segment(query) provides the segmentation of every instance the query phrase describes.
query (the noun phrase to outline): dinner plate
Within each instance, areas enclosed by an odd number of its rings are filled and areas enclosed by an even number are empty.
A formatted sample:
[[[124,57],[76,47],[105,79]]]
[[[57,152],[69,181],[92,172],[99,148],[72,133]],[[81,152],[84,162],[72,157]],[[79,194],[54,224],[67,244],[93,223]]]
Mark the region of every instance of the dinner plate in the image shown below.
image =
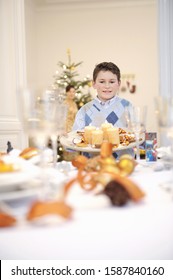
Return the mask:
[[[12,200],[19,199],[27,197],[36,196],[42,193],[43,189],[43,187],[41,183],[41,170],[39,167],[35,166],[31,166],[32,165],[27,163],[25,167],[25,163],[23,168],[16,177],[14,173],[9,174],[5,174],[8,176],[4,176],[4,183],[0,185],[0,201],[5,200]],[[57,169],[51,167],[47,167],[45,170],[46,177],[50,180],[48,182],[49,186],[50,194],[53,195],[53,193],[58,194],[58,193],[63,187],[67,179],[67,176],[62,172]],[[25,168],[26,166],[30,168],[29,172]]]
[[[34,165],[27,161],[22,159],[15,159],[16,162],[20,169],[12,172],[1,172],[0,175],[0,193],[7,190],[11,190],[15,188],[16,185],[19,185],[24,184],[39,176],[40,172],[40,168],[39,167]]]
[[[34,197],[40,195],[42,190],[42,188],[40,187],[32,187],[32,188],[28,186],[27,188],[23,188],[17,187],[15,185],[15,188],[11,190],[8,189],[5,193],[5,191],[3,192],[0,191],[0,202],[3,201],[8,201],[21,199],[30,197]]]
[[[71,132],[70,132],[66,135],[64,135],[60,137],[60,141],[61,145],[65,147],[66,148],[77,151],[86,152],[94,153],[98,153],[100,152],[100,148],[94,148],[89,145],[85,147],[80,147],[75,144],[79,139],[80,142],[81,136],[76,132],[78,131],[73,131]],[[136,146],[136,142],[131,142],[130,144],[125,146],[120,144],[117,148],[113,148],[113,151],[118,151],[125,150],[130,148],[134,148]],[[144,142],[145,138],[144,134],[141,134],[141,138],[139,144],[141,144]]]

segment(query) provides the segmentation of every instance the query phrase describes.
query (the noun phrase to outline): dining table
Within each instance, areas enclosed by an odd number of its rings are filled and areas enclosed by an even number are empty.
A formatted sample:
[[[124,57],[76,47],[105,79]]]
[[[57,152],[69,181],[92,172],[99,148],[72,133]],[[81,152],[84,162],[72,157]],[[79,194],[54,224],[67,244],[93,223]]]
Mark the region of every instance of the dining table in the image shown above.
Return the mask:
[[[72,216],[68,219],[51,220],[45,224],[36,224],[26,221],[24,217],[28,208],[34,200],[38,199],[38,194],[36,190],[27,194],[12,196],[0,193],[0,208],[4,209],[15,215],[18,219],[18,223],[12,227],[0,227],[0,259],[7,260],[50,260],[127,260],[169,260],[173,259],[173,191],[164,186],[165,181],[172,178],[172,170],[163,168],[161,161],[148,162],[144,159],[139,161],[131,175],[128,175],[129,179],[136,183],[145,194],[144,198],[137,202],[130,200],[124,206],[118,206],[112,205],[108,197],[102,194],[98,195],[94,190],[88,191],[82,189],[76,180],[69,191],[65,202],[73,209]],[[63,162],[64,166],[68,166],[65,172],[58,168],[63,163],[57,163],[57,169],[54,173],[57,178],[57,192],[61,190],[64,184],[75,177],[77,173],[77,169],[69,162]]]

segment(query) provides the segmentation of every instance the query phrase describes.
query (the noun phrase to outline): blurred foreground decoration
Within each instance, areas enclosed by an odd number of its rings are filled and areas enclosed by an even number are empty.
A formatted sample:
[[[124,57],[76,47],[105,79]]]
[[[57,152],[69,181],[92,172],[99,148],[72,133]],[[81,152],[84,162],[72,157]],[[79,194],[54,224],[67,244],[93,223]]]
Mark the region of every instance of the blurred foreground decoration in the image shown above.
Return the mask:
[[[76,91],[76,94],[75,101],[79,109],[86,103],[93,99],[92,98],[90,91],[90,87],[92,86],[92,82],[88,74],[83,80],[79,80],[75,78],[79,76],[77,69],[77,67],[81,65],[84,62],[79,62],[77,63],[71,62],[71,54],[70,49],[67,49],[67,56],[68,60],[67,64],[63,62],[59,61],[57,65],[63,70],[59,73],[58,69],[53,77],[55,78],[53,85],[53,89],[62,89],[64,92],[64,100],[66,95],[66,94],[65,90],[68,84],[69,85],[73,85]]]

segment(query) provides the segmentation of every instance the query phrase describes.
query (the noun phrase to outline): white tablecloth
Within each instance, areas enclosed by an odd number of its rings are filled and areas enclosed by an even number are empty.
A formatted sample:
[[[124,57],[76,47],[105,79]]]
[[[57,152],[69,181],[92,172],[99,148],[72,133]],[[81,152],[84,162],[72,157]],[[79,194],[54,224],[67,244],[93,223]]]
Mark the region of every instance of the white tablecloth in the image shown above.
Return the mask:
[[[11,228],[6,228],[0,229],[0,259],[58,259],[62,260],[85,259],[95,259],[99,260],[104,259],[108,260],[113,259],[131,260],[138,259],[173,259],[173,201],[171,195],[160,187],[159,183],[169,179],[171,171],[153,171],[153,165],[150,167],[138,167],[134,173],[130,176],[132,180],[136,181],[141,188],[145,191],[146,195],[145,199],[137,204],[132,202],[122,207],[114,207],[109,205],[103,197],[97,198],[88,194],[84,195],[79,187],[75,185],[69,197],[69,202],[74,208],[73,218],[69,221],[56,225],[42,227],[24,224]],[[28,201],[21,199],[16,206],[22,209]],[[12,203],[14,208],[15,202]]]

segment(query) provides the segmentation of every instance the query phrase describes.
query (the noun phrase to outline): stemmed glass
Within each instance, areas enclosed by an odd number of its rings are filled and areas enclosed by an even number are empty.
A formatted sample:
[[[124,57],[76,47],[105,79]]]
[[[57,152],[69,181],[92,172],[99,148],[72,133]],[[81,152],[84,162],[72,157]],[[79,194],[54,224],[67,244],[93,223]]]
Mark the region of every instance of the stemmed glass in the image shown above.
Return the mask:
[[[173,97],[169,97],[157,96],[159,97],[155,97],[154,102],[155,100],[155,107],[156,111],[155,111],[157,119],[160,138],[159,141],[159,147],[158,152],[160,149],[161,160],[163,163],[165,169],[172,169],[172,172],[170,180],[166,180],[162,185],[162,187],[163,187],[169,191],[173,192]]]
[[[125,115],[127,123],[129,129],[134,133],[136,142],[136,160],[139,161],[140,159],[140,150],[139,146],[141,135],[145,133],[146,128],[146,121],[147,107],[145,106],[130,106],[125,108]]]
[[[51,141],[52,145],[53,153],[53,167],[56,168],[56,166],[58,159],[59,155],[58,154],[58,146],[59,138],[61,135],[66,133],[65,129],[66,127],[67,108],[67,105],[62,101],[64,101],[60,93],[56,91],[54,97],[55,95],[54,101],[56,108],[56,112],[55,129],[51,135],[50,136]]]
[[[33,142],[40,152],[40,166],[42,170],[40,175],[41,183],[43,187],[43,197],[46,197],[46,195],[49,191],[49,185],[47,176],[45,168],[47,164],[45,154],[45,148],[47,147],[49,138],[57,129],[56,124],[61,121],[57,119],[57,109],[55,101],[51,99],[49,93],[45,90],[41,92],[29,89],[25,89],[21,94],[21,107],[23,122],[24,131],[29,137]]]
[[[169,98],[160,96],[158,96],[154,98],[155,106],[155,111],[158,125],[159,133],[159,146],[164,147],[172,146],[171,145],[171,141],[167,134],[168,131],[171,127],[173,123],[173,98]]]

